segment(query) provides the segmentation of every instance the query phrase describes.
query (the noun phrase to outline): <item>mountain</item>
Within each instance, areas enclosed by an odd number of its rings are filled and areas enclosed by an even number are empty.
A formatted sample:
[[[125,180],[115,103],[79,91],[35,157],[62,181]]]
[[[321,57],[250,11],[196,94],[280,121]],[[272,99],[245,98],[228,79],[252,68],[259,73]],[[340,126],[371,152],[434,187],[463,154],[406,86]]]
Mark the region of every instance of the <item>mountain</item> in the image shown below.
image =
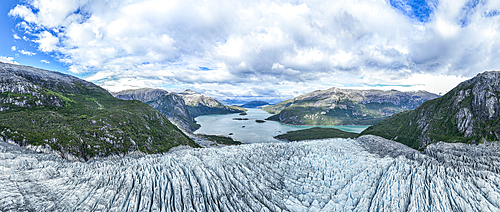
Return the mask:
[[[170,122],[183,129],[190,132],[194,131],[200,127],[191,115],[182,97],[173,92],[169,92],[161,89],[157,89],[143,88],[144,89],[127,90],[114,93],[113,92],[113,96],[120,99],[127,100],[138,100],[147,104],[151,106],[159,111],[168,118]]]
[[[255,100],[252,100],[256,97],[238,97],[237,99],[227,98],[222,99],[218,99],[219,101],[220,102],[226,105],[241,105],[249,102]],[[268,98],[267,98],[264,96],[260,96],[259,99],[260,99],[259,101],[267,102],[267,104],[276,104],[282,101],[286,100],[287,99]]]
[[[232,99],[226,98],[224,99],[219,99],[219,102],[223,103],[221,104],[230,105],[239,105],[244,104],[249,101],[238,99]]]
[[[424,148],[429,144],[437,141],[456,142],[475,143],[487,141],[500,141],[500,72],[496,71],[491,71],[478,74],[473,78],[463,82],[441,97],[427,102],[413,110],[396,114],[366,129],[362,134],[364,135],[369,134],[376,135],[403,143],[413,148]]]
[[[267,105],[268,105],[270,104],[264,101],[251,101],[249,102],[248,102],[240,106],[240,107],[247,108],[255,108]]]
[[[139,101],[126,101],[115,98],[107,91],[92,83],[61,73],[12,64],[0,63],[0,118],[0,140],[12,143],[42,152],[56,152],[65,158],[79,160],[116,155],[122,156],[134,151],[138,151],[146,153],[160,153],[168,151],[172,147],[180,145],[197,146],[194,142],[183,133],[163,115],[151,107]]]
[[[203,115],[218,114],[238,113],[246,111],[245,109],[240,107],[234,106],[227,106],[221,103],[213,98],[197,93],[188,89],[178,94],[184,99],[186,104],[191,115],[195,117]]]
[[[428,100],[439,97],[440,96],[425,91],[411,92],[402,92],[394,90],[387,91],[377,90],[357,90],[347,89],[331,88],[327,90],[320,90],[302,95],[293,99],[287,100],[277,104],[263,107],[263,110],[276,115],[270,117],[268,120],[274,120],[285,124],[302,125],[372,125],[395,113],[415,108],[419,105]]]

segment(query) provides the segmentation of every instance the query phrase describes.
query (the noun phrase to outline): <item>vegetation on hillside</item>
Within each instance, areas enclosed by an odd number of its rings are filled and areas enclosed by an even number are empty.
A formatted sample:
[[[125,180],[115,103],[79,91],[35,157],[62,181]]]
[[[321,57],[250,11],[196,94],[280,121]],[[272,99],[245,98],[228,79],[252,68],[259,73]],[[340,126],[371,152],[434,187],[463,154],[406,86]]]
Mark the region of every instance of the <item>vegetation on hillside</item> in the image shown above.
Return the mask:
[[[214,142],[218,144],[227,145],[238,145],[242,144],[241,142],[233,139],[234,138],[223,136],[218,135],[214,135],[196,134],[204,138]]]
[[[163,153],[175,146],[182,145],[195,147],[199,146],[167,120],[163,115],[151,107],[139,101],[126,101],[115,98],[103,89],[92,84],[76,78],[70,83],[53,80],[44,81],[37,79],[38,75],[27,75],[19,82],[10,82],[14,74],[4,70],[0,70],[2,87],[14,86],[23,92],[8,92],[0,93],[0,106],[3,110],[0,114],[0,135],[2,140],[15,142],[22,146],[39,146],[61,152],[61,156],[72,156],[85,160],[96,157],[103,157],[111,155],[124,155],[132,151],[140,151],[146,153]],[[40,70],[41,74],[50,74],[51,72]]]

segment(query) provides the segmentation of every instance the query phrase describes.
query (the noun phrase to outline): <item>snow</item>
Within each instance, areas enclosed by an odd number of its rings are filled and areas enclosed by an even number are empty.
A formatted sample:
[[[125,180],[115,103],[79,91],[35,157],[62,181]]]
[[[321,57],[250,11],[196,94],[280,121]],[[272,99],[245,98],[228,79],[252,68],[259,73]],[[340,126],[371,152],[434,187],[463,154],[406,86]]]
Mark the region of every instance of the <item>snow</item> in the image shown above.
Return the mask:
[[[0,211],[243,211],[500,211],[500,178],[499,174],[500,150],[497,146],[454,144],[442,143],[431,145],[423,154],[391,141],[372,136],[365,136],[357,139],[331,139],[292,143],[253,144],[215,148],[177,150],[164,155],[133,156],[88,162],[69,162],[53,155],[38,153],[0,141]]]

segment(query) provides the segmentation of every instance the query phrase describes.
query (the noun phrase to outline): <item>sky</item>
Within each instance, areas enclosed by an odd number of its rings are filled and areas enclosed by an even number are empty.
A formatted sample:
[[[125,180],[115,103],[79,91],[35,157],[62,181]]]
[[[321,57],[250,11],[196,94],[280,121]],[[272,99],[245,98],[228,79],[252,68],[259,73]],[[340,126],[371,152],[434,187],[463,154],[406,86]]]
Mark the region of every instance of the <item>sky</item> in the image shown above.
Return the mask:
[[[500,69],[500,1],[486,0],[343,0],[313,1],[285,0],[281,1],[251,0],[246,1],[212,0],[2,0],[0,4],[0,61],[37,67],[73,75],[95,83],[111,91],[148,87],[178,92],[188,89],[223,100],[236,101],[265,100],[274,103],[309,92],[333,87],[363,89],[394,89],[404,91],[425,90],[442,95],[461,82],[485,71]]]

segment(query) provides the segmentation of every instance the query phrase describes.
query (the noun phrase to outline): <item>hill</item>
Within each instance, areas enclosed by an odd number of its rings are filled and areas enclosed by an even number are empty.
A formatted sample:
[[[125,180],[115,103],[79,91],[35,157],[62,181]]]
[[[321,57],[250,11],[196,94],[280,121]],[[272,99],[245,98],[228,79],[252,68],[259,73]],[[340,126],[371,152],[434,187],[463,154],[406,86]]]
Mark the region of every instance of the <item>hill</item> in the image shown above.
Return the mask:
[[[416,149],[424,149],[428,144],[439,141],[452,142],[475,143],[487,141],[500,141],[500,72],[494,71],[481,73],[469,80],[463,82],[441,97],[427,102],[413,110],[396,114],[368,128],[360,134],[364,135],[369,134],[376,135],[402,143]]]
[[[12,64],[0,63],[0,136],[0,140],[13,143],[42,152],[56,152],[65,158],[83,160],[114,155],[122,156],[134,151],[139,151],[145,153],[160,153],[168,151],[172,147],[180,145],[197,146],[194,142],[183,133],[163,115],[151,107],[139,101],[126,101],[115,98],[107,91],[92,83],[61,73]]]

